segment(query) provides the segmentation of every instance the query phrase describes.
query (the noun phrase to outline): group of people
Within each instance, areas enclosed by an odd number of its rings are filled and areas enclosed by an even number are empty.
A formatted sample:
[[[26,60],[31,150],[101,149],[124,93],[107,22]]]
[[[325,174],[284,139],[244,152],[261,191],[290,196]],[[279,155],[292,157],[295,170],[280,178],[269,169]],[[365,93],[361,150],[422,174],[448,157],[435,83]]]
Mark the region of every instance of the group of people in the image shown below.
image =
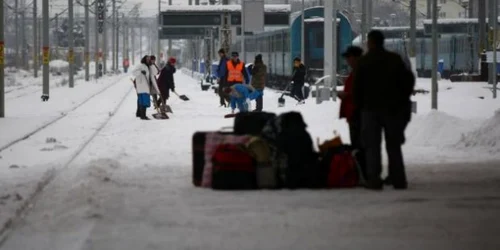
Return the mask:
[[[161,70],[156,64],[156,57],[153,55],[146,55],[141,60],[141,64],[137,66],[133,72],[135,77],[134,84],[138,96],[136,116],[143,120],[151,120],[146,114],[147,108],[151,107],[151,95],[153,98],[153,105],[158,110],[167,118],[166,111],[166,102],[170,95],[170,91],[175,92],[175,84],[173,75],[176,71],[175,65],[177,60],[173,57],[169,58],[167,63]]]
[[[338,96],[342,101],[340,111],[340,118],[346,118],[349,125],[351,144],[357,151],[357,159],[361,166],[366,180],[366,188],[374,190],[382,190],[384,185],[392,185],[396,189],[407,189],[407,182],[402,151],[402,146],[405,141],[405,130],[411,118],[411,98],[415,84],[415,77],[409,64],[398,54],[388,51],[384,48],[384,36],[382,32],[375,30],[369,33],[367,44],[368,51],[363,56],[363,49],[358,47],[349,47],[342,55],[353,70],[345,81],[344,91],[338,92]],[[382,165],[381,155],[382,133],[383,131],[389,164],[389,174],[385,179],[381,179]]]
[[[236,108],[241,112],[248,112],[249,108],[248,101],[252,100],[256,100],[256,107],[252,112],[261,112],[263,109],[263,98],[265,85],[267,78],[267,67],[263,61],[262,55],[258,54],[255,58],[253,64],[249,68],[248,73],[244,62],[240,60],[238,52],[231,52],[231,58],[227,57],[224,48],[218,51],[220,58],[219,64],[217,70],[217,81],[219,86],[218,90],[220,105],[222,107],[231,107],[233,114]],[[306,69],[300,58],[294,58],[294,70],[292,76],[293,86],[291,90],[291,96],[295,98],[301,104],[305,103],[303,89],[305,81]]]

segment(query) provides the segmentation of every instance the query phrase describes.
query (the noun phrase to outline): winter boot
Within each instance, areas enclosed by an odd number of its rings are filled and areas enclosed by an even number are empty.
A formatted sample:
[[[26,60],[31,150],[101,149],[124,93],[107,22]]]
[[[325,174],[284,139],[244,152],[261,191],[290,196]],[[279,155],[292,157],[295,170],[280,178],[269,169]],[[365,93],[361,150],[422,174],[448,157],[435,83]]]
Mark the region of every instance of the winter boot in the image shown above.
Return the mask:
[[[145,107],[141,107],[140,118],[142,120],[150,120],[150,118],[146,116],[146,109]]]

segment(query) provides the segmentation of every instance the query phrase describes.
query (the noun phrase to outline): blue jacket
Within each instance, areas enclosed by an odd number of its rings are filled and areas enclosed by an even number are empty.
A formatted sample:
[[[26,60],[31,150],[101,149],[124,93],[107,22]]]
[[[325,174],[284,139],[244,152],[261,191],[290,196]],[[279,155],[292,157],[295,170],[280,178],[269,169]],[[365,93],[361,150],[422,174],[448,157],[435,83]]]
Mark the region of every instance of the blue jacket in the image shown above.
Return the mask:
[[[217,77],[222,79],[226,74],[227,69],[226,65],[228,60],[230,60],[226,57],[222,57],[219,62],[219,64],[217,68]]]
[[[250,85],[246,84],[236,84],[231,87],[233,90],[234,88],[234,92],[230,94],[230,104],[232,109],[236,108],[237,103],[242,103],[246,102],[246,98],[247,99],[253,100],[257,98],[261,95],[261,92],[254,89]]]

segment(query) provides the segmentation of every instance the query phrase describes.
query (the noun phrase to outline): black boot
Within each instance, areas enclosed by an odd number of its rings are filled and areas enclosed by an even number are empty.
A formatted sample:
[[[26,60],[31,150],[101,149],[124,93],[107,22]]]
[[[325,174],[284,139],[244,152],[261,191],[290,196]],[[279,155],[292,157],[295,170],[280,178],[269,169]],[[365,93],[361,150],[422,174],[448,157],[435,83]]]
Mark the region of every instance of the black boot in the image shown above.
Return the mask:
[[[147,117],[146,114],[146,109],[145,107],[141,107],[141,113],[140,111],[141,118],[140,116],[141,120],[149,120],[151,119]]]

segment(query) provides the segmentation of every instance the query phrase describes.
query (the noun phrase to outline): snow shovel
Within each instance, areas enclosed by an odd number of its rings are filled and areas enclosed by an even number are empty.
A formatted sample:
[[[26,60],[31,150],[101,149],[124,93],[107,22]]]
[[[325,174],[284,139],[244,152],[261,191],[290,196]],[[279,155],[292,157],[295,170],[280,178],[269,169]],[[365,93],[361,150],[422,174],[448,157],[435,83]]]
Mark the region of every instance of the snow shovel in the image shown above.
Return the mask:
[[[156,109],[157,113],[153,114],[153,118],[161,120],[165,119],[169,119],[168,115],[164,112],[162,112],[156,102],[157,101],[153,101],[154,103],[155,111]],[[162,98],[160,94],[159,96],[161,101],[162,101]],[[149,82],[149,80],[145,75],[146,80]]]
[[[190,99],[185,95],[179,95],[178,93],[174,92],[181,100],[185,101],[189,101]]]
[[[278,107],[284,107],[285,105],[285,100],[284,96],[286,93],[286,92],[289,88],[291,84],[292,83],[288,84],[286,88],[280,97],[279,99],[278,97]]]
[[[167,116],[166,112],[162,111],[160,107],[158,106],[156,102],[154,102],[155,110],[158,112],[154,114],[153,113],[153,118],[161,120],[165,119],[169,119],[168,114]],[[160,94],[160,99],[162,102],[162,98]],[[168,106],[167,109],[168,111]]]

